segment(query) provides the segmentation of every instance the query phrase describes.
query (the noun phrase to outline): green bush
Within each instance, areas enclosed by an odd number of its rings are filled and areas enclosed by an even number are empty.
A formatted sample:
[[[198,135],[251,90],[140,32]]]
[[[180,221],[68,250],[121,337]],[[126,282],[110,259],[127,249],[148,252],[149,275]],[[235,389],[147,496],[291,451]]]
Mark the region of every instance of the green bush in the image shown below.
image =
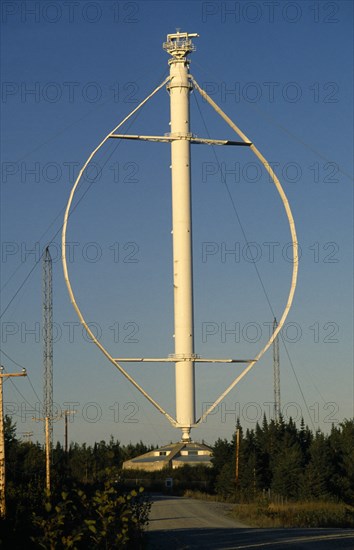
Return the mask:
[[[30,538],[39,547],[48,550],[64,548],[81,549],[107,549],[132,547],[137,548],[141,545],[142,529],[147,522],[151,503],[142,494],[144,490],[140,487],[139,492],[133,490],[126,494],[120,494],[112,481],[107,481],[102,489],[97,489],[91,498],[82,489],[74,489],[70,493],[62,492],[60,498],[55,504],[46,500],[42,514],[33,514],[33,524],[36,530],[36,534]]]
[[[107,481],[99,487],[95,486],[72,487],[59,491],[54,488],[50,499],[43,496],[43,488],[38,485],[9,485],[7,497],[7,519],[0,521],[0,546],[14,550],[26,548],[26,550],[42,548],[47,550],[56,549],[91,549],[138,548],[142,547],[143,529],[148,521],[150,503],[142,487],[138,490],[124,491],[113,481],[113,477],[107,473]]]

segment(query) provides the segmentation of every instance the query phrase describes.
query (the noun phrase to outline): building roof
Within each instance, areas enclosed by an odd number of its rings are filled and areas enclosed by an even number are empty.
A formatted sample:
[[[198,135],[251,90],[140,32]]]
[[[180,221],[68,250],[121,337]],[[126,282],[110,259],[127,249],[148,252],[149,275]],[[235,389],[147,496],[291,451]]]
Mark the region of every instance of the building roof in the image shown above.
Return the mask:
[[[211,465],[212,448],[203,443],[193,442],[180,442],[178,443],[172,443],[153,450],[124,462],[123,468],[134,468],[134,465],[143,465],[141,464],[151,465],[154,463],[159,464],[160,462],[162,468],[169,465],[180,465],[189,464],[194,465],[198,464]]]

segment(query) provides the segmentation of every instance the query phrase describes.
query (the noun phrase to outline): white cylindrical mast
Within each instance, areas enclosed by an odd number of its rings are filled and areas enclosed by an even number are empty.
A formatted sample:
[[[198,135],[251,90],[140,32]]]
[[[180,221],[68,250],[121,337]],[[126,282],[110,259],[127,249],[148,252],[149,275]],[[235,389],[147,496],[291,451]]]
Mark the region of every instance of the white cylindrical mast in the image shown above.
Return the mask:
[[[172,57],[169,61],[171,78],[168,88],[170,95],[171,137],[175,139],[171,143],[172,201],[173,266],[174,300],[174,330],[176,363],[175,368],[176,396],[176,418],[178,425],[182,430],[182,441],[189,441],[191,428],[195,421],[195,387],[194,364],[193,309],[192,245],[191,204],[190,175],[190,157],[189,96],[191,85],[188,75],[190,65],[186,55],[195,49],[190,38],[198,35],[178,32],[168,35],[164,48]]]

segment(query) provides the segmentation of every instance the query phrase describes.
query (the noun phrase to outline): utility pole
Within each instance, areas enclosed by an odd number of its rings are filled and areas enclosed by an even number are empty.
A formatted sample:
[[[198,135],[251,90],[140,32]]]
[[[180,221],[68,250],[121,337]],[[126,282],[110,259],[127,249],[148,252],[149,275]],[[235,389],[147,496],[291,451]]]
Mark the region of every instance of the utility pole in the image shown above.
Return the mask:
[[[68,441],[68,416],[72,414],[74,414],[78,411],[67,409],[63,411],[62,416],[64,416],[65,427],[64,436],[64,449],[65,453],[67,453],[69,448]]]
[[[42,418],[37,418],[33,417],[33,421],[44,421],[45,437],[45,445],[46,467],[46,488],[47,496],[49,496],[51,491],[51,478],[50,461],[52,442],[51,432],[52,422],[59,419],[64,417],[65,425],[65,452],[69,451],[68,450],[68,415],[77,413],[69,409],[67,409],[57,416],[55,417],[50,417],[46,416]]]
[[[64,414],[65,428],[65,441],[64,450],[66,454],[68,451],[68,417],[67,412],[66,410]]]
[[[239,478],[239,458],[240,438],[240,429],[239,426],[236,430],[235,446],[235,454],[236,458],[235,465],[235,478],[236,486],[237,486]]]
[[[278,335],[273,342],[273,366],[274,388],[274,413],[275,421],[279,423],[281,412],[280,387],[280,366],[279,343]],[[278,324],[276,318],[274,318],[273,327],[273,334],[277,328]]]
[[[15,377],[22,376],[27,376],[26,369],[25,369],[20,373],[4,373],[4,368],[2,365],[0,368],[0,518],[5,518],[6,514],[6,481],[5,458],[5,442],[4,425],[3,402],[3,378]]]
[[[48,498],[50,495],[51,484],[50,461],[51,441],[50,432],[50,428],[53,418],[46,417],[40,418],[33,417],[32,420],[37,421],[44,421],[45,439],[45,445],[46,467],[46,491]]]

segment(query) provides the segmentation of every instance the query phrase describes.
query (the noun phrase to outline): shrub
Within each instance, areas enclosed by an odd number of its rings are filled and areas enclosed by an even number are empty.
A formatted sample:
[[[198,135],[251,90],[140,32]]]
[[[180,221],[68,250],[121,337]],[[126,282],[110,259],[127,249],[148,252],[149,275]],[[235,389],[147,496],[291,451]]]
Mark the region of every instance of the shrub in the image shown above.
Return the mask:
[[[70,493],[62,492],[58,501],[54,504],[46,500],[42,514],[34,514],[33,521],[36,531],[32,539],[38,546],[47,550],[62,548],[108,549],[133,547],[138,548],[141,544],[143,526],[147,523],[150,506],[149,501],[142,494],[144,489],[140,487],[139,492],[133,490],[125,494],[119,493],[113,482],[105,482],[104,488],[96,490],[91,498],[81,489],[74,489]]]

